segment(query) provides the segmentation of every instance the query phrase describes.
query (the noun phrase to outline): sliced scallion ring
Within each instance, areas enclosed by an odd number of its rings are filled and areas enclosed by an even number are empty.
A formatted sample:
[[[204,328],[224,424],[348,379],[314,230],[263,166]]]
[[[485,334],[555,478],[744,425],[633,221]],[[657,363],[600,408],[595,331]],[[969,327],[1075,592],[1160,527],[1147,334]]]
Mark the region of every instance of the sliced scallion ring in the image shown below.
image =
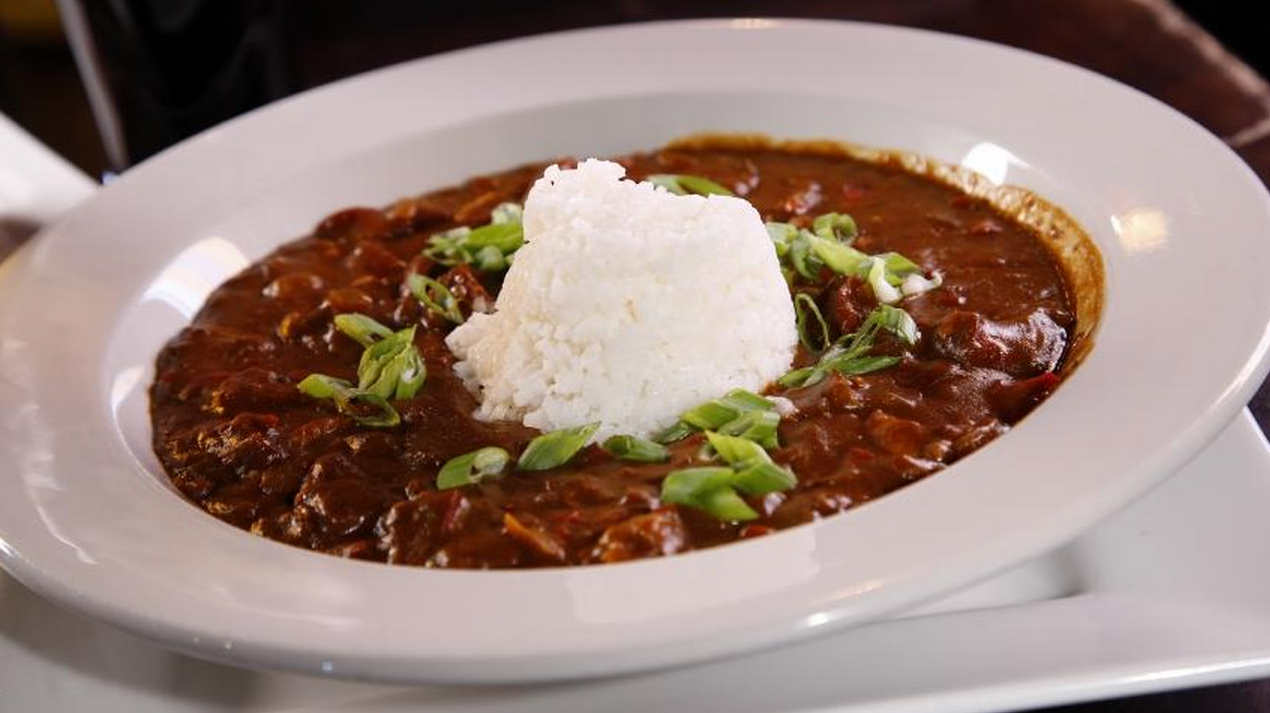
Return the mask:
[[[742,521],[755,519],[759,516],[733,489],[734,470],[726,467],[700,467],[673,471],[662,482],[661,501],[687,506],[701,510],[721,520],[730,521]]]
[[[443,465],[438,474],[436,484],[437,490],[445,490],[475,484],[487,478],[499,475],[503,472],[510,461],[510,456],[506,450],[496,447],[484,447],[466,454],[452,458]]]
[[[778,384],[789,387],[802,387],[816,384],[834,371],[847,375],[860,375],[890,367],[901,360],[896,356],[869,356],[868,351],[873,348],[878,332],[885,331],[894,335],[909,346],[915,346],[920,338],[916,323],[906,311],[897,307],[881,304],[870,313],[856,331],[839,339],[823,354],[815,365],[790,371],[777,380]]]
[[[368,347],[380,340],[388,337],[393,334],[392,330],[370,317],[360,313],[346,313],[335,315],[333,321],[336,328],[342,333],[356,341],[364,347]]]
[[[737,437],[755,442],[765,448],[774,449],[779,447],[777,432],[781,416],[774,410],[754,410],[743,413],[718,428],[718,433]]]
[[[406,285],[410,291],[428,311],[433,312],[456,324],[461,324],[464,320],[458,301],[448,287],[433,278],[417,273],[412,272],[407,278]]]
[[[794,297],[794,305],[797,329],[800,341],[807,349],[813,352],[820,352],[827,348],[831,341],[829,328],[814,298],[805,292],[797,292]]]
[[[694,194],[704,196],[712,195],[735,196],[734,192],[714,181],[700,176],[681,174],[655,174],[647,176],[646,180],[671,192],[679,195]]]
[[[851,215],[833,212],[815,217],[812,226],[812,230],[817,236],[843,243],[848,244],[858,236],[858,227]]]
[[[558,430],[540,435],[532,440],[521,455],[517,465],[519,469],[529,471],[545,470],[565,465],[585,446],[600,425],[598,422],[577,427]]]
[[[332,401],[340,412],[362,425],[373,427],[392,427],[400,424],[400,417],[398,413],[387,400],[376,394],[354,388],[348,381],[322,374],[315,373],[307,376],[297,384],[297,389],[310,397]]]
[[[669,460],[670,454],[669,450],[665,445],[628,435],[615,435],[604,441],[601,447],[607,452],[621,459],[638,462],[664,462]]]

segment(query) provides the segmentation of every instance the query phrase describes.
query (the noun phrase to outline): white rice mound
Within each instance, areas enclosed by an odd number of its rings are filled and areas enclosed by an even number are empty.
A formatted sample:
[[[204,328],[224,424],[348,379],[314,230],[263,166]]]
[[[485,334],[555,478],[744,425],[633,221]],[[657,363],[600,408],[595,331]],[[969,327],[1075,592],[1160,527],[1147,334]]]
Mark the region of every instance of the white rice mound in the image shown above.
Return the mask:
[[[492,314],[474,314],[445,340],[459,360],[454,369],[481,398],[477,417],[486,420],[518,420],[543,432],[600,421],[596,441],[618,433],[647,437],[675,422],[680,412],[739,387],[757,391],[789,370],[797,341],[793,304],[771,241],[756,209],[743,199],[719,196],[676,195],[651,184],[624,180],[625,168],[618,164],[589,158],[573,170],[550,166],[529,192],[523,215],[526,244],[516,252]]]

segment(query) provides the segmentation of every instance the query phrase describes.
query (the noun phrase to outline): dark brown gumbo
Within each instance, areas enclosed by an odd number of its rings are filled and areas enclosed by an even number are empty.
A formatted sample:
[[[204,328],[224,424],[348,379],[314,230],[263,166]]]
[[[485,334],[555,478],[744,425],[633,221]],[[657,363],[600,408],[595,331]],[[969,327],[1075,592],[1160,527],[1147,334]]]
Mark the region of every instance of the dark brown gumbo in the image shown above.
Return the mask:
[[[518,168],[377,210],[356,208],[337,213],[216,289],[193,322],[161,351],[151,395],[155,450],[179,490],[205,511],[238,527],[281,542],[346,557],[434,567],[499,568],[601,563],[664,555],[767,534],[854,507],[937,472],[1001,435],[1051,393],[1070,357],[1077,310],[1065,271],[1038,234],[986,203],[889,160],[863,161],[827,148],[795,148],[719,140],[619,158],[635,180],[650,176],[677,193],[733,192],[754,204],[766,221],[791,287],[802,340],[791,372],[763,393],[767,400],[739,392],[691,413],[654,442],[620,437],[580,448],[590,430],[543,435],[518,423],[478,421],[476,400],[456,374],[444,337],[474,311],[489,311],[522,237],[518,207],[543,165]]]

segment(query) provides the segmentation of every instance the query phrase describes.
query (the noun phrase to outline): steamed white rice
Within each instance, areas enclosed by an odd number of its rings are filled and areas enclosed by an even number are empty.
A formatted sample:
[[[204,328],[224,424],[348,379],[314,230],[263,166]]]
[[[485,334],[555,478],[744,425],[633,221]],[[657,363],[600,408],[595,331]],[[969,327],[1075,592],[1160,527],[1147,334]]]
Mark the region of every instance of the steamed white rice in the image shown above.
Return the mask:
[[[674,422],[682,411],[738,387],[757,390],[789,370],[797,339],[793,306],[773,248],[758,212],[742,198],[679,196],[653,185],[625,180],[622,165],[590,158],[575,169],[548,168],[529,193],[524,209],[525,244],[515,255],[492,314],[475,314],[446,339],[460,361],[455,369],[480,396],[479,419],[516,420],[545,431],[600,421],[597,441],[618,433],[647,437]]]

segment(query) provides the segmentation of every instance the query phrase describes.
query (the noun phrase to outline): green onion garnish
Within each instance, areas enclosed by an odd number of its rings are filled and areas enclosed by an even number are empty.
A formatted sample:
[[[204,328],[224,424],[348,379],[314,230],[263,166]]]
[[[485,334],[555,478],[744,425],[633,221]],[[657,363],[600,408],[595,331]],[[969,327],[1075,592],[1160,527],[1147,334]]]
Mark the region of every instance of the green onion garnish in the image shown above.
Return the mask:
[[[791,489],[797,484],[797,479],[791,471],[773,463],[765,450],[753,441],[718,433],[707,432],[707,438],[712,448],[734,471],[732,485],[751,495],[760,495]]]
[[[798,229],[791,224],[778,222],[767,222],[765,226],[772,241],[777,254],[778,258],[784,260],[790,251],[791,245],[798,233]]]
[[[798,230],[791,241],[788,254],[790,263],[796,272],[808,281],[815,281],[819,279],[821,271],[824,267],[824,263],[812,250],[812,240],[815,236],[804,230]]]
[[[700,467],[673,471],[662,481],[661,500],[699,509],[721,520],[740,521],[756,519],[759,515],[738,495],[737,490],[756,496],[788,490],[797,485],[797,479],[789,470],[773,463],[762,448],[747,440],[706,432],[712,446],[731,467]]]
[[[347,381],[317,373],[309,375],[296,385],[298,390],[313,398],[332,400],[340,412],[352,418],[359,424],[372,427],[392,427],[400,424],[400,417],[398,413],[387,400],[377,394],[356,389]]]
[[[734,436],[752,441],[765,448],[774,449],[779,447],[777,432],[781,417],[775,410],[753,410],[742,414],[718,427],[718,432],[725,435]]]
[[[848,245],[810,233],[805,233],[812,249],[817,257],[829,268],[837,274],[852,274],[857,272],[859,268],[870,256]]]
[[[704,196],[712,195],[735,196],[733,192],[720,184],[704,177],[684,174],[656,174],[647,176],[646,180],[671,192],[679,195],[694,194]]]
[[[661,499],[665,502],[680,504],[703,511],[712,516],[724,521],[742,521],[756,519],[758,515],[736,492],[733,486],[735,473],[731,468],[719,467],[701,467],[674,471],[667,475],[662,484]]]
[[[736,467],[746,467],[758,463],[771,461],[765,449],[759,444],[741,437],[707,431],[706,436],[709,444],[720,457],[729,465]]]
[[[383,398],[405,399],[414,397],[426,379],[426,367],[414,344],[415,326],[393,333],[365,348],[358,366],[358,389],[373,393]]]
[[[580,451],[598,428],[599,422],[573,428],[563,429],[540,435],[530,442],[518,460],[518,469],[532,471],[546,470],[564,465]]]
[[[771,401],[757,394],[741,389],[735,389],[722,397],[699,405],[682,413],[678,422],[653,438],[659,443],[666,444],[682,439],[697,430],[706,431],[717,431],[750,438],[768,447],[777,448],[776,429],[780,419]]]
[[[813,220],[812,232],[820,237],[849,245],[858,235],[858,228],[853,218],[849,215],[834,212],[820,215]]]
[[[743,389],[735,389],[721,398],[706,402],[683,413],[680,417],[681,421],[700,430],[716,430],[747,412],[757,410],[773,411],[775,406],[763,397]]]
[[[352,385],[344,380],[317,373],[313,373],[306,377],[297,384],[298,390],[310,397],[320,399],[334,399],[336,395],[345,391],[352,390]]]
[[[414,272],[407,276],[406,285],[410,291],[428,311],[433,312],[456,324],[461,324],[464,320],[457,298],[453,294],[445,285],[430,277]]]
[[[393,331],[367,315],[357,313],[335,314],[334,325],[339,331],[353,339],[364,347],[369,347],[377,341],[392,336]]]
[[[814,218],[811,230],[797,228],[789,223],[769,222],[766,226],[779,258],[789,266],[786,275],[790,270],[810,282],[818,282],[822,269],[827,268],[838,274],[858,276],[869,283],[879,302],[891,305],[904,297],[921,294],[942,285],[942,277],[937,274],[930,278],[925,277],[915,262],[895,252],[869,255],[850,246],[858,234],[858,226],[850,215],[839,213],[827,213]]]
[[[800,341],[809,351],[818,352],[828,347],[831,341],[829,328],[815,300],[808,293],[800,292],[794,296],[794,306],[796,318],[796,323]]]
[[[701,467],[672,471],[662,482],[661,500],[699,509],[721,520],[740,521],[756,519],[759,515],[738,495],[737,490],[755,496],[792,489],[798,481],[791,471],[772,462],[765,449],[760,444],[744,438],[706,430],[706,436],[711,447],[729,467]]]
[[[451,459],[444,464],[438,473],[436,484],[437,490],[446,490],[477,483],[484,479],[501,474],[511,459],[506,450],[496,447],[485,447]]]
[[[683,422],[700,430],[712,430],[718,428],[739,416],[738,410],[724,404],[719,400],[714,400],[700,405],[682,413],[680,418]]]
[[[894,286],[890,282],[885,260],[873,258],[867,273],[867,280],[879,302],[886,304],[892,304],[896,302],[902,297],[902,293]]]
[[[476,228],[461,226],[433,235],[424,251],[425,255],[446,266],[469,263],[481,270],[494,271],[506,269],[510,263],[512,254],[523,244],[522,205],[515,203],[501,203],[492,210],[490,223]]]
[[[491,214],[491,224],[497,225],[519,223],[523,222],[523,207],[521,204],[512,202],[505,202],[499,204],[492,209]]]
[[[609,453],[621,459],[639,462],[664,462],[670,458],[669,450],[662,444],[628,435],[617,435],[603,441],[602,448]]]
[[[837,340],[821,357],[815,365],[794,370],[777,379],[779,384],[790,387],[810,386],[822,380],[830,373],[835,371],[847,375],[859,375],[890,367],[900,361],[896,356],[869,356],[868,352],[873,346],[879,331],[889,332],[910,346],[916,345],[920,337],[917,326],[910,315],[902,309],[883,304],[875,308],[856,331]]]
[[[696,431],[694,427],[680,420],[665,429],[653,437],[654,442],[661,444],[668,444],[676,442],[690,435]]]
[[[734,485],[743,492],[753,495],[763,495],[775,492],[780,492],[791,489],[797,485],[797,479],[791,471],[771,462],[759,462],[738,470],[734,478]]]
[[[515,222],[493,223],[473,229],[466,236],[464,248],[475,252],[487,248],[493,248],[498,250],[504,255],[508,255],[516,251],[523,243],[523,226],[518,220]]]

